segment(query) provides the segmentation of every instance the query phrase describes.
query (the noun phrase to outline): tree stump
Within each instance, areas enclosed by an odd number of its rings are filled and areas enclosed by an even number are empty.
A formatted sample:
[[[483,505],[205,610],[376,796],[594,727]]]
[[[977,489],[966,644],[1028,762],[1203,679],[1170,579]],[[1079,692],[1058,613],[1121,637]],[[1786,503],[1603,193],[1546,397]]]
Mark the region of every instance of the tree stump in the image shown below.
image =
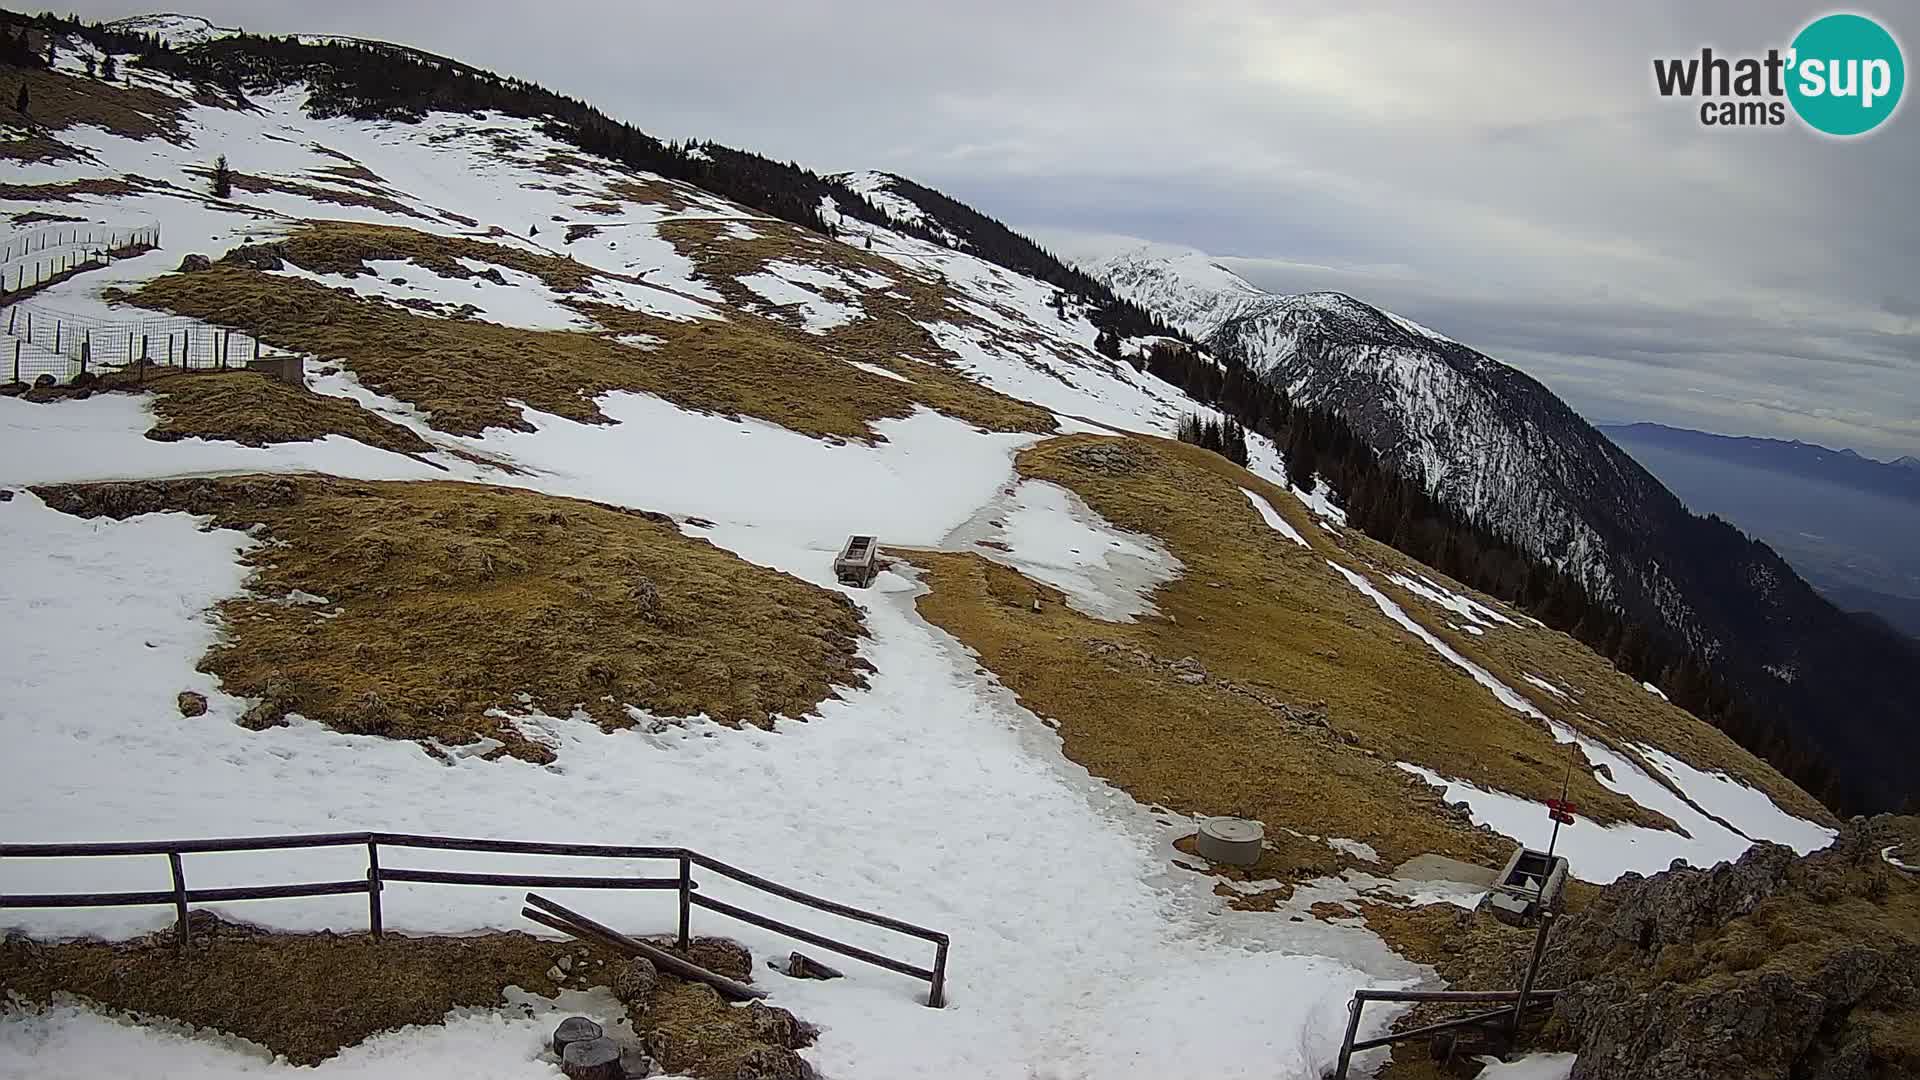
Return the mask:
[[[556,1028],[552,1039],[551,1048],[555,1055],[563,1058],[568,1045],[602,1038],[604,1034],[602,1027],[591,1019],[579,1016],[565,1018]]]
[[[603,1036],[569,1043],[561,1056],[563,1074],[571,1080],[625,1080],[620,1048],[612,1039]]]

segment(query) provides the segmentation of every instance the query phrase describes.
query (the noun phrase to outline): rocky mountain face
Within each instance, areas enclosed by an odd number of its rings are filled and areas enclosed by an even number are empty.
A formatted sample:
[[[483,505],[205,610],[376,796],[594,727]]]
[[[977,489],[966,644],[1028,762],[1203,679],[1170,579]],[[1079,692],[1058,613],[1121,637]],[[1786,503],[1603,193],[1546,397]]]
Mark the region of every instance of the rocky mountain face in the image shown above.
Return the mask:
[[[1860,807],[1900,807],[1912,789],[1905,769],[1890,766],[1889,748],[1920,755],[1920,703],[1895,674],[1915,658],[1898,637],[1854,623],[1808,586],[1775,552],[1716,519],[1695,517],[1663,485],[1538,381],[1459,342],[1342,294],[1268,295],[1203,256],[1166,257],[1135,251],[1095,268],[1097,277],[1203,343],[1214,355],[1237,360],[1300,403],[1337,411],[1385,461],[1464,517],[1578,580],[1594,598],[1618,609],[1675,648],[1698,656],[1766,712],[1783,737],[1812,748],[1843,779],[1835,797]]]
[[[1799,859],[1780,845],[1757,845],[1737,862],[1707,870],[1679,867],[1644,879],[1629,875],[1557,927],[1541,978],[1545,984],[1567,988],[1556,1002],[1554,1028],[1580,1051],[1571,1080],[1630,1077],[1652,1080],[1727,1080],[1774,1077],[1854,1080],[1920,1077],[1920,939],[1915,939],[1913,916],[1920,907],[1920,881],[1885,858],[1899,819],[1856,819],[1829,848]]]

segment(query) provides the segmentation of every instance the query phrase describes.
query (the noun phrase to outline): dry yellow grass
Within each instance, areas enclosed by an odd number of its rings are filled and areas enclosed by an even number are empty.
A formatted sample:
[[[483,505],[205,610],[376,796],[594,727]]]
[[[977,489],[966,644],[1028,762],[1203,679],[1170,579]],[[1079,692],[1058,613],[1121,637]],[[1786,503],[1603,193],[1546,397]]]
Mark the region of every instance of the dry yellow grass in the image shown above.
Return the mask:
[[[1327,552],[1303,550],[1267,527],[1237,488],[1253,488],[1286,514],[1301,514],[1292,498],[1211,453],[1165,440],[1128,438],[1130,464],[1116,468],[1114,455],[1083,452],[1116,439],[1076,435],[1043,443],[1019,456],[1020,473],[1069,486],[1109,521],[1160,538],[1187,567],[1183,576],[1153,595],[1163,615],[1127,625],[1102,622],[1065,607],[1060,594],[975,555],[905,554],[927,570],[931,591],[919,601],[924,615],[962,640],[1035,711],[1058,720],[1068,755],[1145,802],[1206,814],[1239,814],[1302,832],[1364,840],[1392,863],[1431,850],[1489,863],[1507,843],[1466,825],[1393,762],[1408,761],[1538,799],[1558,794],[1565,758],[1544,728],[1507,708],[1424,645],[1386,621],[1372,604],[1324,564]],[[1661,827],[1667,822],[1581,775],[1574,777],[1575,796],[1595,818]],[[1210,675],[1204,685],[1183,684],[1166,664],[1191,655]],[[1323,710],[1328,727],[1293,721],[1261,699]],[[1306,536],[1321,531],[1303,518],[1295,526]],[[1158,662],[1141,664],[1134,649]]]
[[[171,1020],[248,1039],[300,1066],[316,1065],[382,1031],[442,1024],[453,1009],[503,1007],[509,987],[544,996],[608,985],[625,959],[596,947],[501,931],[461,937],[417,937],[390,933],[377,943],[367,934],[278,934],[225,923],[203,912],[194,916],[194,942],[187,954],[178,953],[172,929],[123,943],[88,941],[45,944],[10,935],[0,945],[0,998],[15,993],[22,1002],[45,1004],[72,994],[108,1009]],[[788,1050],[790,1043],[773,1040],[753,1008],[731,1007],[706,987],[661,974],[649,1009],[629,1014],[636,1035],[671,1055],[675,1072],[715,1080],[731,1080],[743,1055],[762,1049]],[[693,960],[713,964],[712,939],[694,939]],[[562,982],[549,973],[564,957],[569,965]],[[750,969],[728,974],[751,981]]]
[[[246,722],[260,727],[293,711],[342,731],[450,744],[495,738],[515,757],[551,761],[551,752],[498,713],[567,716],[579,709],[608,729],[632,726],[631,705],[665,718],[705,714],[722,723],[767,725],[776,714],[801,719],[839,687],[864,685],[865,663],[854,654],[861,622],[845,598],[743,560],[681,532],[663,517],[518,490],[457,483],[365,483],[314,477],[240,477],[38,488],[49,504],[70,512],[116,516],[170,509],[209,514],[218,526],[260,529],[268,540],[246,556],[255,574],[249,594],[218,606],[224,637],[201,662],[229,692],[261,700]]]
[[[1068,755],[1144,801],[1191,812],[1239,814],[1303,832],[1364,840],[1392,862],[1429,850],[1490,862],[1508,843],[1468,827],[1392,763],[1400,760],[1540,801],[1559,795],[1569,753],[1542,725],[1505,706],[1420,640],[1398,628],[1326,564],[1328,558],[1370,568],[1369,576],[1430,626],[1437,622],[1418,599],[1388,586],[1379,567],[1411,564],[1356,534],[1334,541],[1289,495],[1212,453],[1161,439],[1076,436],[1047,441],[1019,456],[1019,473],[1070,487],[1111,522],[1158,537],[1186,566],[1185,574],[1153,595],[1162,615],[1131,624],[1106,623],[1070,610],[1057,592],[978,556],[914,552],[901,556],[926,569],[931,591],[919,601],[924,615],[962,640],[1037,713],[1057,719]],[[1595,718],[1581,727],[1632,734],[1778,791],[1788,809],[1824,817],[1814,803],[1708,727],[1673,709],[1616,673],[1607,683],[1618,692],[1590,693],[1581,706]],[[1604,661],[1579,657],[1580,647],[1529,624],[1477,638],[1446,632],[1459,650],[1519,686],[1518,666],[1554,677],[1597,677]],[[1664,828],[1672,823],[1575,770],[1571,797],[1595,820]],[[1238,489],[1261,494],[1315,546],[1305,550],[1267,527]],[[1322,705],[1328,728],[1292,722],[1261,700]],[[1190,655],[1209,675],[1204,685],[1182,684],[1166,664]],[[1131,448],[1121,455],[1087,451],[1102,444]]]
[[[430,317],[317,284],[226,264],[208,271],[162,276],[128,298],[137,303],[249,329],[274,346],[348,364],[365,385],[425,409],[436,429],[474,435],[488,427],[527,428],[516,402],[582,422],[603,422],[593,398],[616,389],[652,393],[690,409],[762,419],[808,435],[868,441],[875,419],[906,417],[920,404],[991,430],[1047,431],[1054,425],[1049,413],[983,388],[954,370],[898,360],[899,353],[925,344],[923,331],[902,318],[877,321],[853,344],[815,337],[769,319],[734,311],[724,320],[675,321],[584,299],[573,302],[609,333],[528,330],[478,321]],[[575,262],[464,238],[437,237],[403,228],[326,223],[311,225],[273,247],[293,262],[319,272],[354,273],[370,259],[406,259],[439,272],[471,274],[455,260],[469,257],[535,274],[562,293],[582,288],[593,272]],[[865,372],[843,361],[853,359],[910,370],[910,384]],[[613,334],[643,333],[661,339],[659,347],[641,351],[613,340]]]
[[[362,408],[351,400],[317,394],[247,371],[184,371],[166,368],[148,368],[143,386],[153,391],[156,422],[146,437],[160,441],[199,438],[230,441],[252,446],[314,440],[334,433],[401,454],[426,453],[432,448],[415,433]],[[120,385],[133,381],[121,372]]]
[[[95,178],[79,180],[33,184],[20,184],[0,183],[0,200],[46,202],[56,201],[65,202],[78,201],[78,196],[89,195],[113,197],[135,194],[143,189],[126,179]]]

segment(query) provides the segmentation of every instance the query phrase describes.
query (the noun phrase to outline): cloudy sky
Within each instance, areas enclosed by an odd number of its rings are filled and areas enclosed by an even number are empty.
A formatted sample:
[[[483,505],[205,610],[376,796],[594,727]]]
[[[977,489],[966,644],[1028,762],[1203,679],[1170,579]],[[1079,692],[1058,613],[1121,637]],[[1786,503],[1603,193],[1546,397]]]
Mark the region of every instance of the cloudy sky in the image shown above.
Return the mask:
[[[955,195],[1078,258],[1150,242],[1204,250],[1271,290],[1337,289],[1400,312],[1529,371],[1594,420],[1648,419],[1730,433],[1802,438],[1885,457],[1920,453],[1920,115],[1910,103],[1871,137],[1841,143],[1798,128],[1705,129],[1693,106],[1652,92],[1651,59],[1715,50],[1746,55],[1785,44],[1824,5],[1756,0],[1589,5],[1296,2],[903,4],[899,2],[713,3],[342,0],[177,0],[189,10],[258,32],[339,32],[404,41],[579,96],[664,138],[708,137],[826,171],[872,167],[900,172]],[[1920,41],[1920,10],[1884,1],[1873,13],[1907,42]],[[138,0],[78,0],[82,15],[105,18],[154,9]]]

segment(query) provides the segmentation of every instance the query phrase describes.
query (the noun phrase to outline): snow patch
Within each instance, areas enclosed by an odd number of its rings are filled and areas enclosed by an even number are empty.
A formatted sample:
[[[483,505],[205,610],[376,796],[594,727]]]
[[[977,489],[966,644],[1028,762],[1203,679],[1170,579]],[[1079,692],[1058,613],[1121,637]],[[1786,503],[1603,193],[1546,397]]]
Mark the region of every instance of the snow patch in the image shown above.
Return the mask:
[[[1311,547],[1307,540],[1283,517],[1274,508],[1265,498],[1246,488],[1240,488],[1243,494],[1253,506],[1268,526],[1302,547]]]
[[[1140,615],[1158,612],[1147,596],[1180,573],[1183,564],[1154,537],[1122,530],[1104,519],[1071,490],[1044,481],[1024,479],[1005,491],[946,539],[943,546],[968,549],[1015,569],[1033,579],[1061,590],[1074,610],[1109,621],[1130,622]]]

